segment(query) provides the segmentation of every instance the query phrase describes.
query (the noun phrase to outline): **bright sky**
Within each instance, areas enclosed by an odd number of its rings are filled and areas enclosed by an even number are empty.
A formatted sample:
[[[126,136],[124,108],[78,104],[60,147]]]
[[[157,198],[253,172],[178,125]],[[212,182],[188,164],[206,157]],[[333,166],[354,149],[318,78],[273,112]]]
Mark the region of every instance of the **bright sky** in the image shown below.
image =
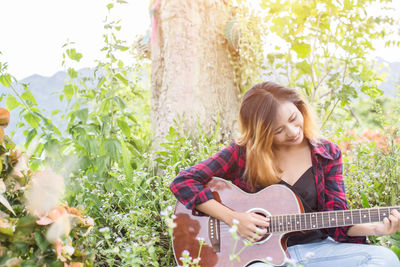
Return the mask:
[[[62,46],[68,39],[76,43],[75,48],[84,55],[79,66],[84,67],[95,66],[94,60],[100,58],[100,50],[103,45],[104,20],[108,13],[106,5],[112,1],[102,0],[1,0],[0,17],[0,57],[0,62],[8,62],[8,72],[19,80],[35,73],[45,76],[50,76],[62,69]],[[122,27],[120,36],[120,40],[126,40],[131,45],[135,38],[136,34],[145,33],[150,25],[149,10],[149,0],[128,0],[129,4],[117,5],[111,11],[111,18],[120,19]]]
[[[8,71],[19,80],[35,73],[45,76],[50,76],[62,69],[61,64],[63,51],[62,46],[68,39],[75,42],[77,50],[83,54],[80,67],[90,67],[95,65],[94,60],[100,58],[100,50],[103,44],[102,38],[104,19],[108,13],[106,6],[111,1],[101,0],[1,0],[0,21],[0,50],[3,54],[0,58],[1,62],[8,61]],[[110,11],[113,18],[120,18],[122,22],[121,39],[127,41],[129,45],[134,41],[136,34],[143,33],[148,29],[150,22],[148,10],[149,6],[149,0],[128,0],[129,4],[119,5]],[[400,48],[384,48],[382,43],[378,43],[376,55],[390,61],[400,61]],[[400,9],[400,0],[393,0],[399,11]]]

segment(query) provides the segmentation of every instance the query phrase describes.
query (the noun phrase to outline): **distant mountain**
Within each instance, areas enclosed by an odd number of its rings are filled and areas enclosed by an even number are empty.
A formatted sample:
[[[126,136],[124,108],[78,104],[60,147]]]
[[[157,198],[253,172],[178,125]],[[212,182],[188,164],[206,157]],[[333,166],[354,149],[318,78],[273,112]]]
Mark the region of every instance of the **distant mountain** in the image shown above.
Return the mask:
[[[35,74],[20,80],[19,83],[27,84],[32,93],[36,99],[37,102],[40,109],[44,111],[46,115],[50,115],[52,111],[59,109],[63,111],[66,107],[66,103],[60,100],[59,95],[63,90],[68,74],[62,70],[49,77],[47,77]],[[10,134],[15,129],[17,124],[19,121],[19,115],[20,109],[11,110],[11,118],[9,126],[5,129],[7,134]],[[87,77],[93,75],[93,71],[87,68],[85,68],[78,71],[78,77]],[[12,90],[1,85],[0,86],[0,95],[6,95],[12,92]],[[23,133],[15,133],[13,140],[17,143],[21,142],[23,139]],[[62,128],[62,121],[52,121],[55,125]],[[18,85],[17,90],[22,93],[24,89]],[[5,106],[5,98],[0,102],[0,106]]]
[[[383,90],[385,95],[390,96],[394,96],[398,95],[399,92],[400,94],[400,89],[396,87],[400,85],[400,62],[388,62],[381,58],[378,58],[378,63],[385,65],[387,67],[383,67],[381,71],[387,73],[386,80],[378,87],[382,90]]]

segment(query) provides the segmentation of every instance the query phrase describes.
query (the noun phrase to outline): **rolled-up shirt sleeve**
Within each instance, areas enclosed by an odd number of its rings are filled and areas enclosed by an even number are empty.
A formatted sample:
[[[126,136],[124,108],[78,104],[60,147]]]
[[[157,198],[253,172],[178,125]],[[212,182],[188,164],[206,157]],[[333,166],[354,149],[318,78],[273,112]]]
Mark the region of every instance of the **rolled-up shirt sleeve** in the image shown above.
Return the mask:
[[[204,186],[214,176],[230,180],[237,178],[238,160],[238,145],[233,142],[230,145],[223,149],[213,156],[185,170],[180,171],[177,177],[171,182],[170,189],[179,201],[188,208],[192,210],[194,215],[204,215],[195,209],[195,206],[214,198],[210,189]]]

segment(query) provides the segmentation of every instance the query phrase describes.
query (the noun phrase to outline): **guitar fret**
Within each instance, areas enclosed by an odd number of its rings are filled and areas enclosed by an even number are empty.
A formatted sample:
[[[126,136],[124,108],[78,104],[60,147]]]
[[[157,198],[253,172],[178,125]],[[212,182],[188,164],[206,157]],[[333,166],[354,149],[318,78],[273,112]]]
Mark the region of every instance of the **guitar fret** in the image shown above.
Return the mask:
[[[353,215],[352,217],[353,213],[351,210],[350,213],[352,224],[354,224],[353,219]]]
[[[361,216],[362,216],[361,221],[363,223],[371,222],[370,221],[370,219],[368,214],[366,213],[369,213],[369,210],[360,210]]]
[[[290,221],[291,231],[292,231],[296,230],[293,228],[296,226],[295,221],[295,215],[290,215]]]
[[[345,222],[345,212],[343,209],[342,213],[343,221],[342,225],[343,225],[347,224]]]
[[[315,213],[311,213],[312,223],[312,227],[314,230],[317,226],[316,216]]]
[[[371,215],[370,211],[372,210],[368,209],[368,216],[370,224],[371,222]]]
[[[338,216],[337,218],[338,211],[335,211],[336,223],[335,227],[336,226],[338,225]]]
[[[303,229],[301,230],[305,229],[304,219],[304,215],[302,214],[298,217],[300,217],[300,229]]]

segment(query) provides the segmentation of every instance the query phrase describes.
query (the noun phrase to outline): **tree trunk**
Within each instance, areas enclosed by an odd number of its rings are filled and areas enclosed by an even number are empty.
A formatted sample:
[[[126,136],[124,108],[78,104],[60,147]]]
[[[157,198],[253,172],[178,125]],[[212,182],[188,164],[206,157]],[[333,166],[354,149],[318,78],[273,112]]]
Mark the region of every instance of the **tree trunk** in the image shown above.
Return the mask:
[[[228,44],[223,33],[223,28],[229,18],[228,8],[222,0],[161,0],[159,8],[155,13],[157,25],[151,48],[152,70],[152,126],[154,134],[154,143],[157,147],[167,134],[170,126],[176,126],[175,120],[182,124],[187,133],[195,133],[200,127],[207,132],[214,132],[219,113],[219,126],[222,139],[231,138],[237,127],[237,121],[239,106],[239,90],[234,81],[234,71],[229,61]]]

